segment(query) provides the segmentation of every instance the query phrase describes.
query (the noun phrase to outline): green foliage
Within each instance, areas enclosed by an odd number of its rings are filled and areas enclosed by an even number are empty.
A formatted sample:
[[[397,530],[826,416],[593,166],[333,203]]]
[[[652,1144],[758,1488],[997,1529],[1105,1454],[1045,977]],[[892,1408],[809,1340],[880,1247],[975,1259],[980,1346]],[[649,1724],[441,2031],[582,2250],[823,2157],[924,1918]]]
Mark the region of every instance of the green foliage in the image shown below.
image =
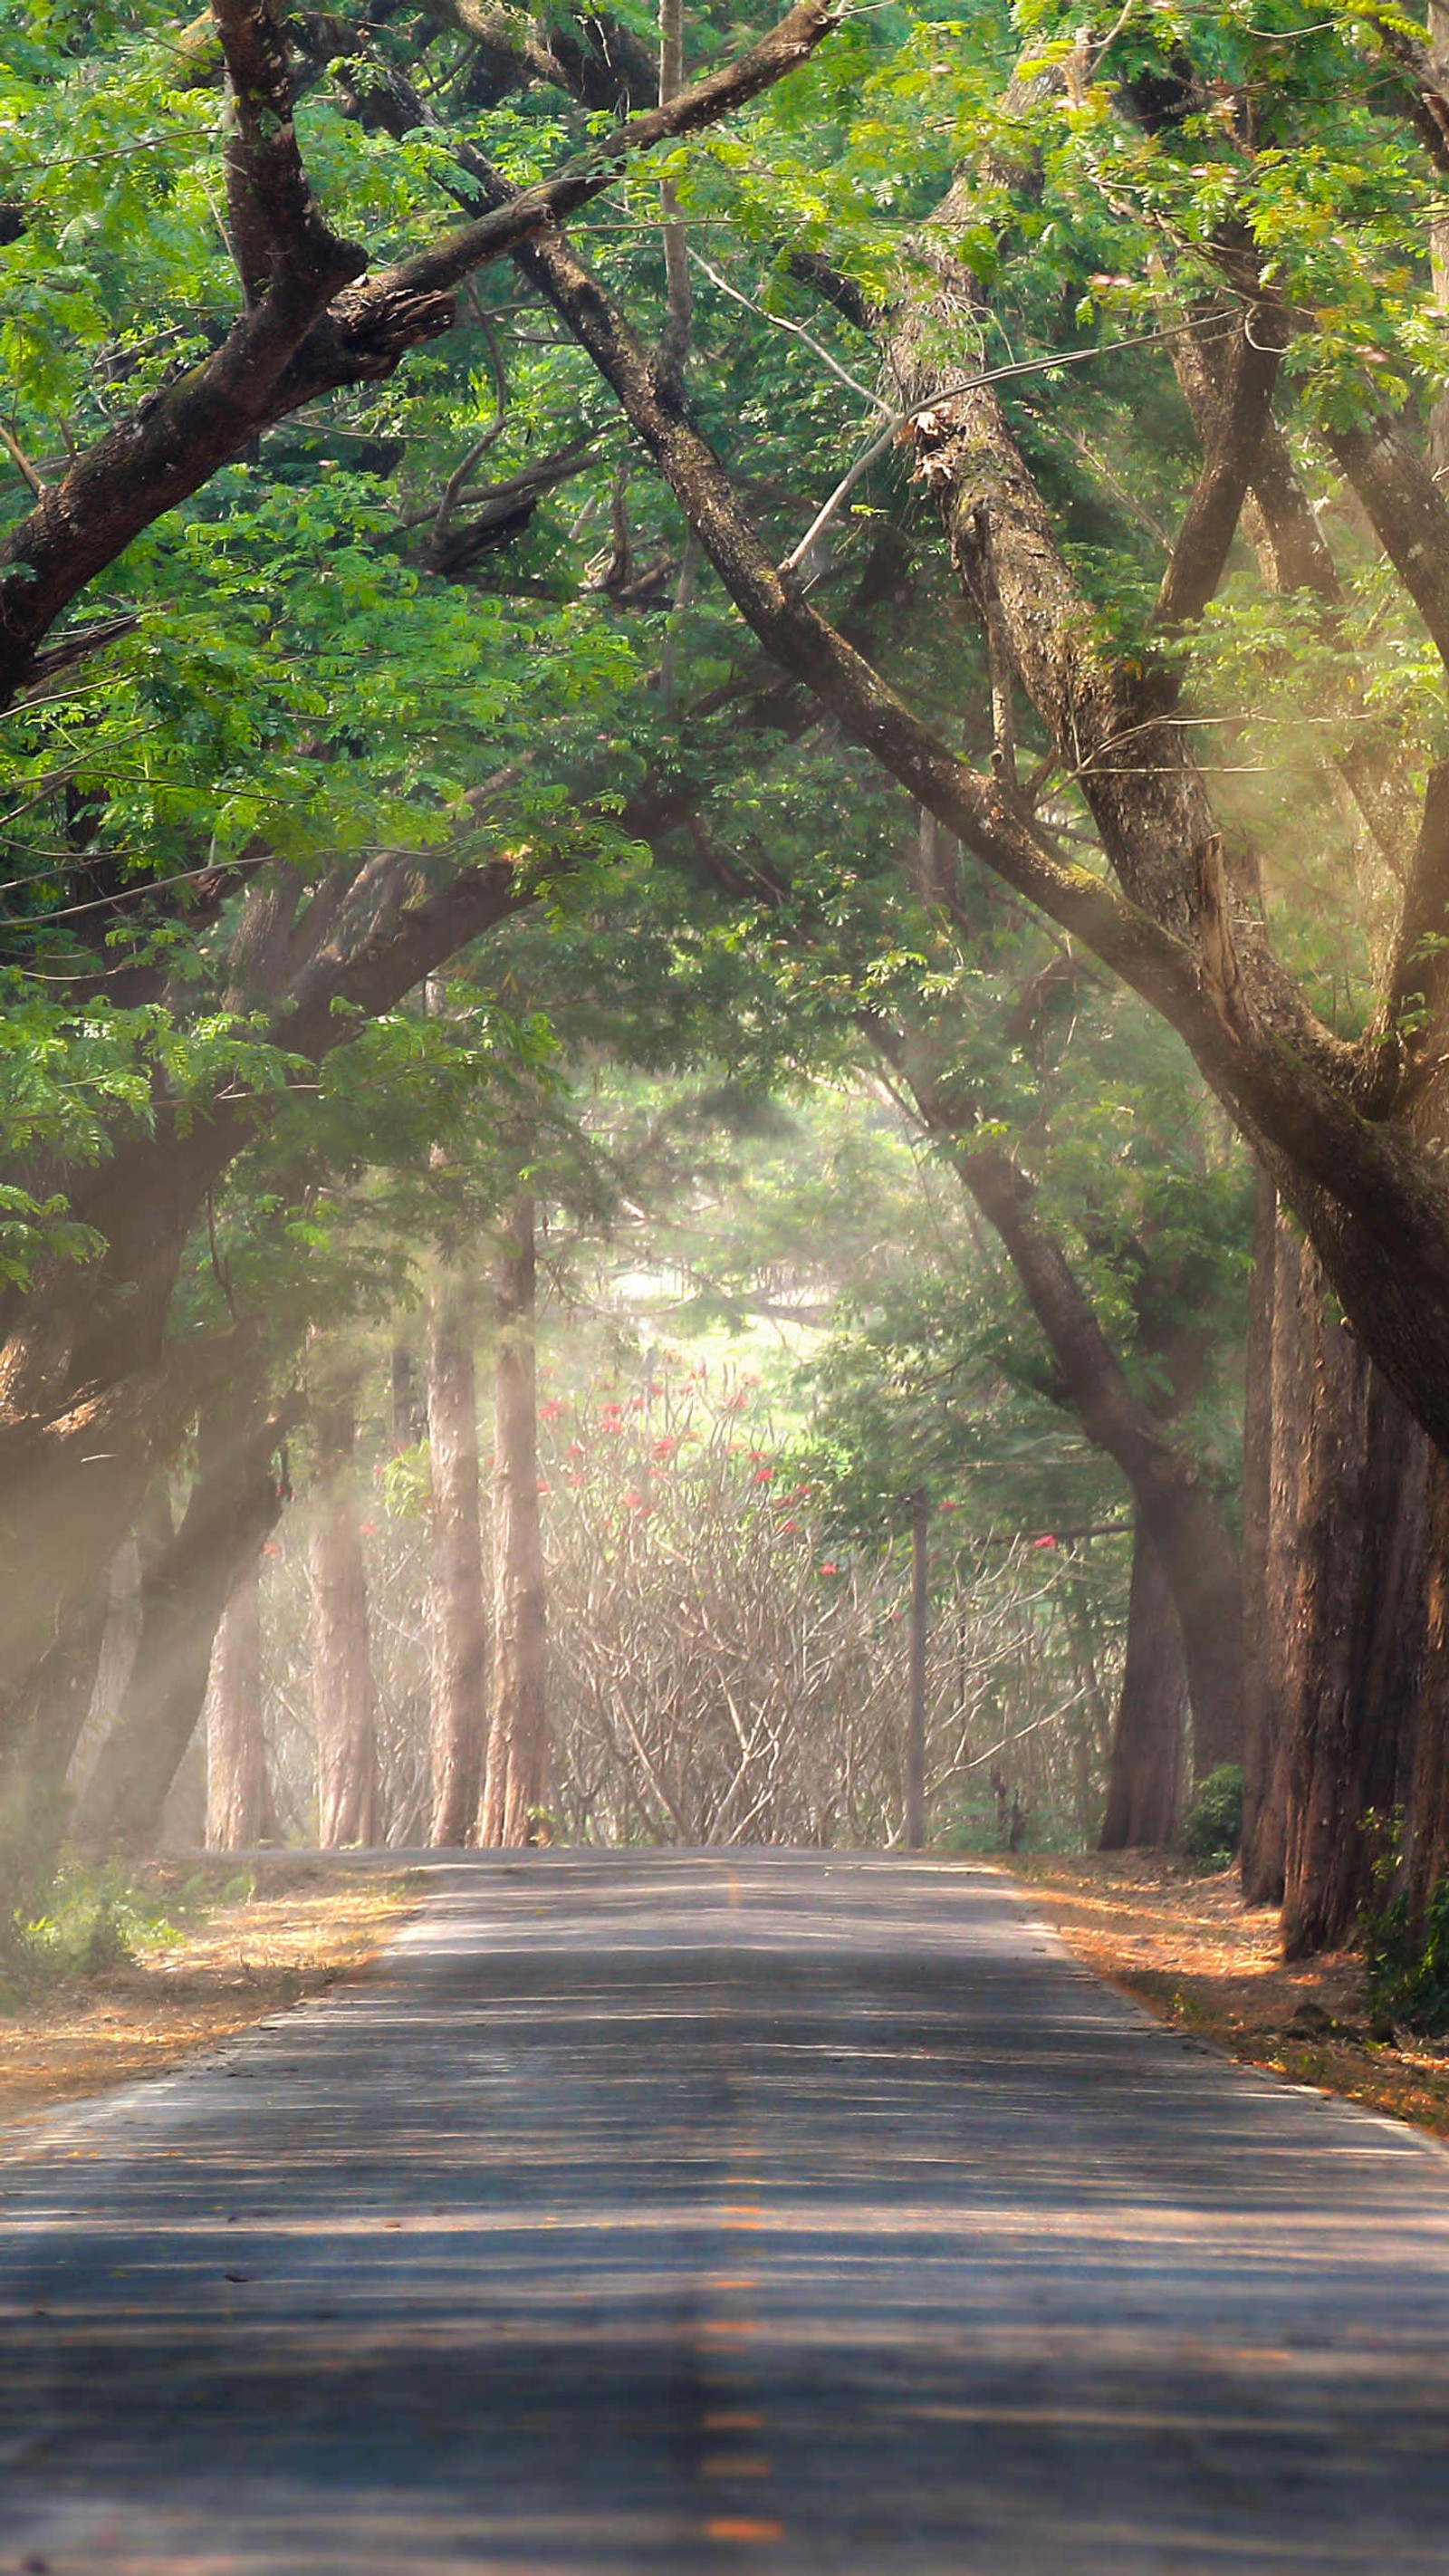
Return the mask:
[[[12,2009],[46,1988],[99,1976],[134,1959],[139,1953],[179,1941],[184,1925],[208,1905],[235,1900],[252,1892],[250,1879],[234,1878],[218,1891],[213,1874],[203,1873],[164,1895],[133,1880],[122,1863],[109,1863],[99,1868],[70,1867],[55,1883],[46,1913],[11,1928],[0,1964],[0,2010],[8,2003]]]
[[[1224,1764],[1211,1771],[1197,1787],[1184,1817],[1181,1840],[1184,1857],[1206,1871],[1227,1869],[1235,1859],[1241,1843],[1243,1818],[1243,1773],[1240,1765]]]
[[[1371,1890],[1360,1911],[1359,1928],[1371,2027],[1377,2037],[1390,2038],[1398,2027],[1439,2040],[1449,2034],[1449,1878],[1439,1880],[1430,1891],[1420,1922],[1413,1919],[1403,1873],[1404,1818],[1401,1810],[1388,1817],[1370,1813],[1364,1823],[1374,1848]]]

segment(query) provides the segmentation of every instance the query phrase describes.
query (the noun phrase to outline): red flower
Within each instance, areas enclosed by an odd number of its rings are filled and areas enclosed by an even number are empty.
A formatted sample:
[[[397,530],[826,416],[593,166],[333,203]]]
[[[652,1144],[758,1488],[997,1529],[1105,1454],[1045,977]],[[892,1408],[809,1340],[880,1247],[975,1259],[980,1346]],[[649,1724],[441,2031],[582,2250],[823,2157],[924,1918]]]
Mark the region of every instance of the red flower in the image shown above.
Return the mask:
[[[821,1564],[818,1570],[821,1576],[832,1576],[838,1573],[839,1569],[836,1561],[826,1561]]]
[[[550,1484],[541,1480],[537,1487],[538,1496],[543,1497],[548,1496],[552,1493],[552,1488]]]
[[[279,1543],[269,1542],[264,1545],[262,1552],[264,1556],[271,1558],[279,1558],[282,1554],[282,1549]]]
[[[552,1422],[561,1417],[567,1408],[561,1399],[548,1399],[538,1407],[539,1419],[545,1422]]]
[[[375,1535],[376,1525],[370,1522],[359,1524],[359,1535],[365,1537]]]
[[[663,1435],[654,1441],[651,1455],[657,1460],[666,1460],[673,1455],[677,1445],[676,1439],[671,1435]]]
[[[798,1522],[792,1517],[782,1521],[778,1524],[781,1534],[789,1534],[795,1532],[798,1527]]]
[[[648,1509],[644,1496],[634,1488],[621,1495],[620,1500],[624,1508],[633,1511],[639,1511]]]
[[[773,1480],[774,1470],[771,1466],[761,1466],[755,1470],[753,1481],[756,1485],[767,1484]]]
[[[575,1460],[583,1458],[587,1453],[583,1445],[575,1439],[569,1443],[564,1454],[568,1459]]]
[[[1054,1535],[1047,1534],[1034,1539],[1031,1543],[1032,1548],[1054,1550],[1058,1544]]]
[[[958,1505],[954,1499],[947,1498],[942,1500],[938,1507],[939,1511],[944,1514],[956,1512]]]

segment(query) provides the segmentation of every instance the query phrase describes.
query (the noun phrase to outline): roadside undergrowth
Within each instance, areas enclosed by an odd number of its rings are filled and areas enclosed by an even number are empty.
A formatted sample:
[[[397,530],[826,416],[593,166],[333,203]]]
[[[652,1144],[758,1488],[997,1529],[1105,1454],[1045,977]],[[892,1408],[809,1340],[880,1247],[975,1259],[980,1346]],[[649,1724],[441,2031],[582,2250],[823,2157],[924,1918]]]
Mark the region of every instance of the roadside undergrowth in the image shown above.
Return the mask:
[[[7,1955],[0,1990],[0,2125],[33,2120],[53,2105],[164,2069],[299,2001],[364,1973],[384,1941],[416,1905],[416,1883],[406,1876],[358,1872],[276,1856],[239,1873],[224,1857],[199,1869],[158,1863],[132,1871],[72,1872],[59,1882],[46,1912]]]
[[[1398,2031],[1385,2040],[1373,2036],[1362,1959],[1343,1951],[1286,1966],[1279,1953],[1277,1910],[1244,1906],[1234,1870],[1201,1876],[1166,1854],[1136,1853],[1076,1857],[1024,1856],[1010,1864],[1026,1898],[1075,1955],[1166,2022],[1286,2080],[1334,2093],[1449,2139],[1449,2045]]]

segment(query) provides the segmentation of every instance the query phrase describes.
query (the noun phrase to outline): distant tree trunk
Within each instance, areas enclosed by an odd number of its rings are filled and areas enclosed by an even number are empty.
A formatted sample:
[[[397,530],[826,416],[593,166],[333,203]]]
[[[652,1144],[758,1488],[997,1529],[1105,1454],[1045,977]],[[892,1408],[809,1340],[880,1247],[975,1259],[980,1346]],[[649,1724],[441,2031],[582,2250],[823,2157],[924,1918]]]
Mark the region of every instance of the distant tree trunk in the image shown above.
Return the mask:
[[[255,1559],[238,1578],[215,1636],[206,1701],[207,1788],[206,1843],[214,1849],[246,1849],[281,1839],[271,1789],[263,1724],[260,1568]]]
[[[911,1528],[911,1584],[909,1650],[909,1698],[905,1768],[904,1837],[907,1850],[923,1848],[927,1831],[925,1765],[929,1599],[929,1500],[923,1489],[912,1495]]]
[[[442,1278],[430,1296],[428,1319],[428,1423],[431,1475],[430,1537],[431,1707],[431,1843],[450,1847],[469,1843],[477,1831],[486,1737],[487,1627],[482,1551],[472,1302],[458,1278]]]
[[[427,1427],[427,1406],[418,1387],[415,1355],[407,1343],[395,1342],[390,1353],[390,1400],[392,1441],[398,1451],[409,1449],[418,1443]]]
[[[1281,1418],[1275,1399],[1276,1373],[1287,1365],[1291,1316],[1276,1317],[1276,1292],[1282,1252],[1276,1190],[1265,1174],[1258,1175],[1245,1353],[1243,1449],[1244,1688],[1243,1829],[1240,1863],[1243,1896],[1249,1905],[1279,1904],[1283,1896],[1286,1832],[1286,1785],[1279,1625],[1282,1615],[1282,1583],[1274,1537],[1282,1533],[1274,1512],[1275,1422]]]
[[[547,1609],[539,1514],[536,1409],[536,1254],[534,1201],[522,1195],[508,1212],[508,1235],[495,1262],[494,1642],[492,1716],[478,1841],[488,1847],[522,1845],[531,1839],[531,1813],[544,1805],[547,1782]]]
[[[1181,1628],[1171,1589],[1152,1539],[1140,1521],[1135,1528],[1128,1611],[1126,1657],[1110,1761],[1108,1795],[1099,1848],[1106,1852],[1137,1847],[1165,1848],[1174,1842],[1180,1826],[1189,1700]]]
[[[368,1845],[375,1834],[376,1782],[375,1710],[366,1580],[355,1469],[356,1423],[352,1391],[334,1387],[314,1389],[311,1402],[317,1469],[308,1553],[312,1611],[313,1704],[318,1775],[318,1838],[320,1846]]]
[[[271,1411],[253,1388],[234,1387],[212,1399],[197,1428],[197,1476],[177,1536],[143,1578],[141,1631],[122,1705],[76,1808],[74,1836],[84,1850],[141,1853],[154,1846],[166,1797],[203,1708],[215,1633],[239,1569],[253,1558],[278,1518],[285,1498],[271,1466],[274,1454],[302,1407],[294,1393]]]
[[[1412,1762],[1424,1669],[1429,1480],[1428,1442],[1366,1354],[1331,1312],[1317,1257],[1306,1243],[1288,1247],[1297,1282],[1278,1276],[1274,1318],[1301,1340],[1301,1354],[1282,1371],[1281,1400],[1303,1409],[1282,1415],[1275,1440],[1286,1465],[1274,1482],[1273,1506],[1286,1520],[1269,1544],[1286,1571],[1273,1585],[1269,1613],[1277,1619],[1286,1747],[1286,1822],[1283,1934],[1290,1960],[1345,1940],[1368,1882],[1372,1852],[1363,1824],[1367,1811],[1391,1811]]]

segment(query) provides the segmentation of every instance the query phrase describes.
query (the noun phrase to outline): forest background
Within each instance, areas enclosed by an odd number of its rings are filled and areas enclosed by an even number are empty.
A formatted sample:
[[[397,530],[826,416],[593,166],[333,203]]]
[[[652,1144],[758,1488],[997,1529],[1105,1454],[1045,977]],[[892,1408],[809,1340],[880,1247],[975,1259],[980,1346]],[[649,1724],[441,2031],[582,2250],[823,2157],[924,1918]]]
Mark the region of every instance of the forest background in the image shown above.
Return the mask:
[[[1409,1927],[1433,1930],[1449,1840],[1442,1451],[1449,1440],[1449,1204],[1441,1177],[1449,526],[1442,493],[1447,34],[1395,9],[1129,5],[1098,29],[1036,4],[955,18],[804,0],[776,29],[716,12],[529,17],[473,0],[309,12],[219,0],[189,23],[148,7],[15,9],[0,39],[5,945],[0,1360],[0,1835],[9,1916],[34,1910],[67,1825],[89,1850],[145,1847],[208,1710],[213,1834],[857,1838],[950,1831],[1170,1842],[1188,1777],[1242,1766],[1249,1892],[1283,1897],[1290,1950],[1340,1939],[1385,1872]],[[484,1527],[473,1378],[494,1375]],[[305,1611],[291,1489],[307,1503]]]

